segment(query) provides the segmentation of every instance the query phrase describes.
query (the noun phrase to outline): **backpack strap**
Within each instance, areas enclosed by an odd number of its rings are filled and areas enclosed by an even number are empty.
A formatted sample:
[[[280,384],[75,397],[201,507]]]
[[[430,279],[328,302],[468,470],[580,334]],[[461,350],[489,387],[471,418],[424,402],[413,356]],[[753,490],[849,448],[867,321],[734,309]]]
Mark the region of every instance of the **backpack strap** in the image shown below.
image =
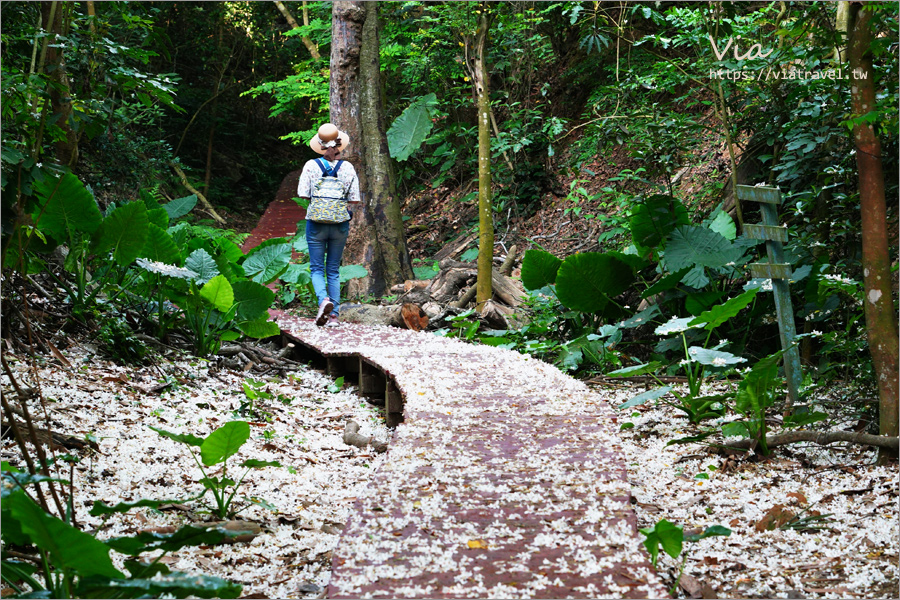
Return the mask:
[[[325,163],[324,159],[318,159],[315,161],[322,171],[323,175],[324,176],[328,176],[332,174],[329,170],[325,165]]]
[[[336,176],[338,171],[340,167],[343,163],[344,162],[343,160],[339,160],[332,169],[331,174],[332,176]]]

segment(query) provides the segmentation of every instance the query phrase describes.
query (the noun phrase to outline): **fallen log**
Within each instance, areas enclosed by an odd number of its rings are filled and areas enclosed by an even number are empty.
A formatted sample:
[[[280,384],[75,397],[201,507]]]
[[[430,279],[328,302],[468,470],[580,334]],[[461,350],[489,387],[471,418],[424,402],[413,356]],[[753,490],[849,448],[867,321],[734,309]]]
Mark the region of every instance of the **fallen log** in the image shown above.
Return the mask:
[[[49,445],[53,449],[61,447],[70,450],[81,450],[89,448],[99,453],[99,447],[98,443],[87,438],[83,439],[53,431],[50,431],[44,428],[35,427],[34,431],[37,438],[36,443]],[[3,431],[3,438],[7,437],[7,431],[10,431],[14,425],[4,419],[0,425]],[[16,421],[15,424],[22,432],[27,430],[26,424]]]
[[[432,285],[424,291],[433,299],[438,303],[445,304],[457,300],[462,289],[472,284],[477,276],[477,270],[473,268],[465,266],[451,266],[443,267],[447,260],[441,262],[442,270],[432,281]]]
[[[823,432],[807,431],[792,431],[784,433],[771,435],[766,437],[766,443],[769,448],[803,441],[812,442],[822,445],[826,445],[837,442],[847,442],[896,450],[900,447],[900,438],[894,437],[844,431],[827,431]],[[726,445],[735,448],[750,449],[757,443],[753,439],[743,439],[735,442],[730,442]]]
[[[510,328],[509,318],[515,313],[514,309],[497,303],[492,300],[489,300],[484,303],[480,316],[486,323],[495,329],[499,329],[506,330]]]
[[[478,234],[465,235],[465,234],[448,243],[435,254],[434,258],[439,261],[449,257],[455,256],[461,252],[473,241],[478,237]]]
[[[359,424],[351,420],[346,423],[343,438],[344,443],[364,450],[371,446],[375,452],[384,453],[387,449],[387,443],[380,442],[371,437],[360,435],[358,432],[360,428]]]

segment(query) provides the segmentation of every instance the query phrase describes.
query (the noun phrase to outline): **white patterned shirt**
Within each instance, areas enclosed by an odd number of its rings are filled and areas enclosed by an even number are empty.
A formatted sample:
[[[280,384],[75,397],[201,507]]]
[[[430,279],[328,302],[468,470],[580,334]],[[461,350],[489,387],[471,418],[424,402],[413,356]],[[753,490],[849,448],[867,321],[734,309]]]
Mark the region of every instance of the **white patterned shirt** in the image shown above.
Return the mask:
[[[298,186],[298,197],[303,198],[311,198],[315,188],[316,183],[320,180],[323,174],[321,169],[318,164],[318,159],[308,161],[305,165],[300,176]],[[337,178],[344,184],[344,188],[349,190],[346,196],[349,202],[354,203],[360,202],[359,181],[354,167],[350,162],[344,161],[341,165],[337,173]],[[325,161],[327,166],[335,166]]]

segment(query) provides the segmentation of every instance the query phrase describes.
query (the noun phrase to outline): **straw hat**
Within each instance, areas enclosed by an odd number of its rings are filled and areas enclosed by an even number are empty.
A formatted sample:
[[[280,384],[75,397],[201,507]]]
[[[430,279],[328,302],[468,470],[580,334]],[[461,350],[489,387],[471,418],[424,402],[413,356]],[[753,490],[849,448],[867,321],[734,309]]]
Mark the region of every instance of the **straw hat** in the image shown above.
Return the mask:
[[[328,147],[336,146],[343,152],[346,150],[350,142],[349,136],[346,132],[340,131],[333,123],[325,123],[318,129],[318,133],[310,140],[309,144],[312,150],[319,154],[324,154]]]

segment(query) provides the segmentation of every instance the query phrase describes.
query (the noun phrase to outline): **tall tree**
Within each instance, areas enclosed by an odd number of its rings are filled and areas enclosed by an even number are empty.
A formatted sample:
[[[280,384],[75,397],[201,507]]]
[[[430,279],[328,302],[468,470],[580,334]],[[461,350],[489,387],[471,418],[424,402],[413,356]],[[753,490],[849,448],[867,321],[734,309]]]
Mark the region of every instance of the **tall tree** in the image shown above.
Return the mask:
[[[874,37],[874,9],[854,2],[850,5],[848,57],[851,69],[851,95],[854,115],[856,119],[852,134],[856,147],[862,220],[863,262],[867,335],[879,386],[880,434],[890,436],[898,436],[898,365],[900,354],[896,316],[893,306],[887,226],[887,217],[881,143],[872,124],[866,119],[861,119],[877,109],[871,48]]]
[[[356,165],[363,202],[353,219],[345,255],[345,261],[364,265],[369,271],[368,277],[355,281],[350,292],[381,296],[390,285],[413,277],[411,262],[405,240],[399,202],[396,192],[396,179],[388,150],[383,105],[383,88],[380,74],[378,16],[378,2],[344,1],[333,2],[330,98],[331,121],[351,137],[350,149],[343,157]]]
[[[487,3],[480,2],[479,19],[475,37],[472,73],[477,105],[478,135],[479,227],[479,252],[477,261],[476,306],[480,311],[492,295],[492,269],[494,238],[492,210],[490,132],[490,117],[491,113],[489,83],[486,52],[490,22],[490,18]]]
[[[67,35],[71,16],[71,3],[53,0],[42,2],[42,27],[50,34],[44,38],[38,72],[48,72],[52,78],[49,92],[51,111],[58,127],[62,130],[62,134],[55,144],[57,160],[63,165],[74,166],[78,158],[78,135],[71,127],[72,95],[63,50],[56,44],[50,42],[55,38]]]

